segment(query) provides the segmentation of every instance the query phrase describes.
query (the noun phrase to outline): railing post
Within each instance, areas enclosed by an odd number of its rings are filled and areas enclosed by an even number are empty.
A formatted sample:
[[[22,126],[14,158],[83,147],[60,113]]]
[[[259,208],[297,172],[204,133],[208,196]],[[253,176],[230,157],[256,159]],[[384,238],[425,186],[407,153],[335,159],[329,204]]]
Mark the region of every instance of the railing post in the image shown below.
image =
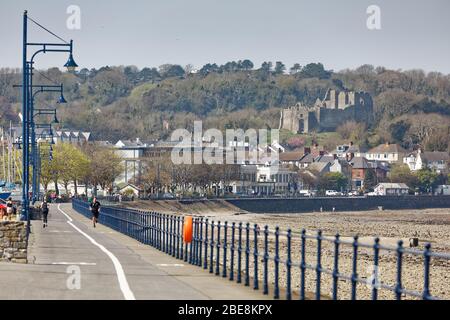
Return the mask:
[[[395,289],[396,297],[397,300],[401,300],[402,292],[403,289],[402,284],[402,261],[404,249],[403,248],[403,241],[399,240],[401,241],[398,241],[397,252],[397,270],[396,285]]]
[[[321,298],[321,276],[322,268],[321,264],[322,244],[322,232],[323,231],[319,230],[317,236],[317,251],[316,280],[316,300],[320,300]]]
[[[169,255],[173,255],[174,252],[173,247],[173,228],[173,215],[170,215],[169,218],[170,225],[169,230]]]
[[[189,264],[194,264],[195,252],[195,239],[196,233],[195,235],[196,222],[196,218],[193,218],[192,220],[193,226],[192,224],[193,230],[193,235],[192,240],[189,246],[190,249],[189,254]]]
[[[180,241],[183,241],[181,240],[180,227],[180,217],[178,216],[176,217],[177,231],[177,240],[176,257],[178,259],[180,259]]]
[[[208,267],[208,225],[209,223],[208,218],[206,218],[205,223],[205,230],[204,247],[204,263],[203,268],[206,270]]]
[[[259,232],[258,228],[259,228],[257,224],[255,224],[254,227],[254,290],[259,290],[259,286],[258,269],[258,254],[258,232]]]
[[[229,222],[225,221],[224,228],[224,232],[223,251],[223,268],[222,277],[225,278],[227,277],[227,239],[228,227],[228,223]]]
[[[300,277],[300,298],[301,300],[305,300],[305,283],[306,263],[306,231],[304,228],[301,233],[301,257],[300,272],[301,270]]]
[[[334,242],[334,257],[333,278],[333,288],[332,290],[333,300],[337,300],[338,296],[338,290],[339,270],[339,255],[340,235],[336,234]]]
[[[249,286],[250,284],[249,265],[250,245],[250,223],[247,223],[246,226],[246,241],[245,260],[245,286]]]
[[[378,298],[378,286],[380,282],[379,281],[379,258],[380,244],[379,246],[380,239],[376,238],[374,242],[374,247],[373,245],[374,251],[374,266],[372,284],[371,282],[372,288],[372,300],[377,300]]]
[[[201,217],[199,221],[199,230],[198,249],[198,256],[199,256],[197,265],[201,267],[203,259],[202,261],[203,241],[203,217]]]
[[[212,274],[214,270],[213,267],[214,251],[213,253],[214,247],[214,221],[212,221],[211,224],[211,232],[210,249],[210,261],[209,272]]]
[[[286,270],[286,279],[287,277],[286,284],[286,297],[287,301],[292,299],[291,278],[291,268],[292,264],[291,257],[291,249],[292,237],[292,233],[291,229],[288,229],[287,234],[287,249]]]
[[[268,295],[269,291],[268,286],[268,262],[269,258],[268,249],[268,243],[269,227],[266,225],[264,229],[264,267],[263,274],[264,272],[263,279],[263,293],[264,295]]]
[[[165,216],[165,239],[166,237],[165,244],[165,253],[169,254],[169,246],[170,232],[169,223],[170,217],[167,213]]]
[[[353,244],[353,256],[352,267],[351,286],[351,300],[356,300],[357,282],[358,278],[357,269],[358,249],[358,236],[355,236],[354,239],[352,246]]]
[[[279,299],[279,264],[280,260],[279,253],[279,229],[278,225],[275,229],[275,243],[274,264],[274,299]]]
[[[431,245],[432,244],[428,243],[425,245],[424,258],[424,283],[423,292],[422,296],[423,300],[429,300],[431,297],[431,295],[429,287],[430,281],[429,282],[430,274],[430,269],[431,249]]]
[[[232,222],[232,226],[231,231],[232,229],[231,239],[230,258],[230,273],[229,280],[232,281],[234,280],[234,264],[235,246],[235,222]]]
[[[238,259],[237,278],[237,283],[241,283],[242,281],[242,230],[243,232],[242,224],[240,221],[238,229],[239,232],[238,237]]]
[[[220,248],[221,242],[220,237],[221,223],[222,222],[218,221],[217,230],[216,250],[216,262],[215,275],[220,275]]]

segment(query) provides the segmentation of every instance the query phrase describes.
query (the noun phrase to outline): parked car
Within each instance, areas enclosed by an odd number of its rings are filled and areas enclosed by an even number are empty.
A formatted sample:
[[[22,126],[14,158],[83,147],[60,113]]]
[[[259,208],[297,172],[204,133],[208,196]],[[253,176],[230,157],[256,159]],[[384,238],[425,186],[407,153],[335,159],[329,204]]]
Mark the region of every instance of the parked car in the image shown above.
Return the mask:
[[[174,199],[176,198],[175,195],[174,195],[170,193],[164,193],[162,196],[163,199]]]
[[[356,191],[350,191],[348,194],[348,196],[353,197],[355,197],[360,195],[360,192]]]
[[[342,193],[335,190],[326,190],[325,195],[328,196],[340,196],[344,195]]]
[[[308,197],[312,197],[313,196],[313,192],[309,190],[300,190],[299,193],[300,196]]]
[[[380,195],[376,192],[370,192],[365,195],[369,196],[376,196]]]

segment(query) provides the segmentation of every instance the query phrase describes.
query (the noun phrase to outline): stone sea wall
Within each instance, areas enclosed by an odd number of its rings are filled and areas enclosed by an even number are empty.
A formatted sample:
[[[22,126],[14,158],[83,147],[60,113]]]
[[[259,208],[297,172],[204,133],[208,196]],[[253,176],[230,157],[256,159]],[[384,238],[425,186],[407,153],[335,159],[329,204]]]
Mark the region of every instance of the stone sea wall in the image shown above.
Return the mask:
[[[0,221],[0,262],[27,263],[27,239],[26,222]]]

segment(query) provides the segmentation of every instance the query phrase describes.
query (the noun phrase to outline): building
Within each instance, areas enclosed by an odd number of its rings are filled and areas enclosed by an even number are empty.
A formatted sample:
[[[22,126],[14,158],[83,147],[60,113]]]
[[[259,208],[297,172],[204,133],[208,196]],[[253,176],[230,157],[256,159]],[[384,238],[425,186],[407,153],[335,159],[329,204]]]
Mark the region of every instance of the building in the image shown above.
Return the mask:
[[[409,187],[406,184],[402,183],[380,183],[374,188],[374,192],[378,195],[383,196],[395,196],[408,195],[409,191]]]
[[[417,171],[422,169],[427,168],[434,170],[438,173],[444,173],[444,174],[449,172],[449,167],[450,157],[447,152],[422,152],[420,149],[416,151],[408,154],[403,158],[403,163],[407,165],[411,171]]]
[[[280,120],[280,129],[285,129],[295,133],[308,133],[314,131],[335,131],[336,128],[347,121],[352,121],[370,123],[372,118],[373,110],[373,102],[370,94],[363,92],[337,91],[329,88],[323,100],[317,99],[316,103],[312,106],[307,106],[302,103],[297,103],[297,105],[282,110]]]
[[[349,162],[352,168],[351,171],[352,189],[358,190],[363,188],[364,186],[364,181],[368,170],[372,170],[367,159],[363,157],[355,157]]]
[[[56,144],[59,143],[83,144],[92,141],[91,138],[91,134],[90,132],[86,132],[67,130],[58,130],[54,136],[54,140]]]
[[[383,161],[387,162],[391,164],[394,163],[403,162],[403,159],[408,152],[398,144],[393,144],[385,143],[387,144],[382,144],[376,147],[369,150],[366,154],[367,160],[376,160]]]
[[[290,170],[290,169],[283,166],[259,165],[241,165],[241,176],[239,181],[234,181],[230,184],[233,193],[238,194],[272,195],[275,194],[287,194],[295,188],[295,182],[296,172]]]
[[[300,167],[300,161],[304,156],[305,154],[302,152],[284,152],[279,154],[279,160],[282,164],[289,165],[296,165],[294,166]]]
[[[128,184],[128,183],[132,182],[139,185],[143,165],[142,160],[145,151],[149,146],[138,139],[134,141],[126,140],[120,140],[114,145],[114,149],[115,153],[123,159],[124,172],[116,179],[115,184],[118,185],[122,183]]]

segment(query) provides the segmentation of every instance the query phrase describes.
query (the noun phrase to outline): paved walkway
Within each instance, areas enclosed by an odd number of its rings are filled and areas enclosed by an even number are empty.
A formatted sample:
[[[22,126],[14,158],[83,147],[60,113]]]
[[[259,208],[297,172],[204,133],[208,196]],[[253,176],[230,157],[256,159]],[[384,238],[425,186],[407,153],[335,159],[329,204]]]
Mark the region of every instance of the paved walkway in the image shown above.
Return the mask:
[[[186,299],[200,300],[215,299],[238,299],[261,300],[270,298],[250,288],[210,274],[201,268],[192,266],[101,225],[94,229],[89,220],[74,211],[69,204],[59,205],[51,205],[49,220],[49,227],[44,229],[39,221],[33,221],[29,250],[29,265],[23,265],[0,263],[0,299],[143,299],[147,300]],[[77,273],[79,267],[81,289],[76,289],[77,282],[73,272]]]

